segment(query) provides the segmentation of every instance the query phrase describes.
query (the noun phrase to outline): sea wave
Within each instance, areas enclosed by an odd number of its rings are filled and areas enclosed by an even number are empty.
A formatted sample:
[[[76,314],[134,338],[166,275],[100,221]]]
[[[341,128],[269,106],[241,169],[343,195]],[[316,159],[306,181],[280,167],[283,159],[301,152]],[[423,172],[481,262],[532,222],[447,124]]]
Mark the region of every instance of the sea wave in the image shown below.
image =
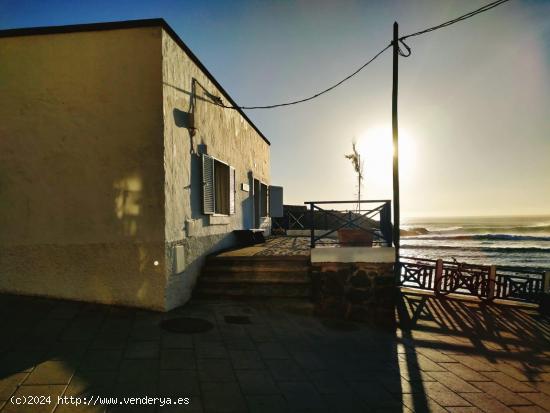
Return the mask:
[[[534,247],[500,247],[486,246],[474,247],[470,246],[466,247],[462,246],[440,245],[423,245],[405,244],[400,246],[400,248],[409,249],[452,250],[454,250],[484,252],[507,253],[550,253],[550,248]]]
[[[446,235],[424,236],[421,235],[405,236],[407,239],[440,241],[445,240],[455,240],[459,241],[466,240],[493,241],[550,241],[550,236],[541,236],[506,234],[502,234],[482,234],[460,235]]]

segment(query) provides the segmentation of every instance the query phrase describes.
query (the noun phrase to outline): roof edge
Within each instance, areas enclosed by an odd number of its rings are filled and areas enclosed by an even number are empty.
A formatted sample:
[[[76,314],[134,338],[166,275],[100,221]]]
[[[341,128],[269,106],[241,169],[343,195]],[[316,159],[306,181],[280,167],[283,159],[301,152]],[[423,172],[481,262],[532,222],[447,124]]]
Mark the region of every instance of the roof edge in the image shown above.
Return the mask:
[[[221,92],[232,106],[238,107],[237,103],[233,100],[229,94],[220,84],[179,36],[163,18],[155,18],[153,19],[146,19],[106,22],[68,25],[54,26],[47,26],[24,28],[19,28],[0,30],[0,38],[49,34],[57,34],[81,32],[111,30],[134,28],[153,27],[162,27],[178,45]],[[272,145],[265,136],[240,108],[235,108],[268,145]]]

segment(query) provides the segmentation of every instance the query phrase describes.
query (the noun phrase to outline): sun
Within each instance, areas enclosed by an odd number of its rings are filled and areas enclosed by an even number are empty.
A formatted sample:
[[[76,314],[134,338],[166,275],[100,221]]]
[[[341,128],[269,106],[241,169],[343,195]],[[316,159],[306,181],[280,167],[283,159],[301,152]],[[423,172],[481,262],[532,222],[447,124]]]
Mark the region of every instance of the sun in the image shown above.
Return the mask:
[[[386,197],[391,194],[392,186],[393,156],[394,152],[393,148],[392,129],[390,125],[382,125],[370,128],[361,133],[357,140],[357,147],[364,165],[365,186],[367,197],[371,199],[379,196]],[[405,128],[399,128],[399,162],[400,178],[406,176],[410,176],[414,173],[415,165],[415,149],[413,137]]]

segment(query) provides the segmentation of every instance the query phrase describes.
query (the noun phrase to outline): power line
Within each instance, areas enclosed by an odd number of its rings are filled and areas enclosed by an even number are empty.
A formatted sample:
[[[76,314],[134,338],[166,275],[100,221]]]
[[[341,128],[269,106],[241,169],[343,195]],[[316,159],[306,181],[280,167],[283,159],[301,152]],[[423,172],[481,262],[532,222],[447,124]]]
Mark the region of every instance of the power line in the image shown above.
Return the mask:
[[[372,58],[352,73],[337,83],[324,90],[317,93],[309,97],[297,100],[284,103],[264,106],[230,106],[217,103],[224,108],[243,109],[268,109],[292,105],[305,102],[316,98],[334,89],[351,78],[356,75],[371,63],[375,60],[389,48],[391,47],[391,43],[381,50]]]
[[[461,21],[472,17],[476,15],[488,11],[510,0],[498,0],[493,2],[479,8],[456,18],[432,27],[407,35],[400,37],[399,40],[401,41],[410,37],[417,36],[440,29],[451,25]]]
[[[390,44],[381,50],[372,58],[352,73],[337,83],[309,97],[284,103],[261,106],[239,106],[225,105],[220,98],[215,97],[214,102],[215,104],[224,108],[237,109],[269,109],[293,105],[309,101],[331,91],[356,75],[381,55],[389,48],[393,45],[393,40]],[[411,50],[409,46],[403,42],[405,39],[417,36],[443,28],[475,16],[476,15],[488,11],[510,0],[496,0],[484,6],[453,19],[432,27],[413,33],[401,37],[397,40],[407,49],[405,54],[398,44],[398,52],[401,56],[406,57],[410,56]]]

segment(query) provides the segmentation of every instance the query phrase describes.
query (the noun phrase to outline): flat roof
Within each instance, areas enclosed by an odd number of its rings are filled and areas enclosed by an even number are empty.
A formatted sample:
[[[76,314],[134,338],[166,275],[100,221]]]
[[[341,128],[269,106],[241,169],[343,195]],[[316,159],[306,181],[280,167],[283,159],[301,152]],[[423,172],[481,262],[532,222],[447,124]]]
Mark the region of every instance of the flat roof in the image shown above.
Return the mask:
[[[145,19],[97,23],[54,26],[48,26],[0,30],[0,37],[11,37],[50,34],[56,34],[80,32],[125,29],[131,28],[154,27],[162,27],[190,58],[223,94],[233,107],[239,106],[231,97],[202,63],[164,19],[159,18],[153,19]],[[258,128],[239,107],[236,109],[269,146],[270,142]]]

